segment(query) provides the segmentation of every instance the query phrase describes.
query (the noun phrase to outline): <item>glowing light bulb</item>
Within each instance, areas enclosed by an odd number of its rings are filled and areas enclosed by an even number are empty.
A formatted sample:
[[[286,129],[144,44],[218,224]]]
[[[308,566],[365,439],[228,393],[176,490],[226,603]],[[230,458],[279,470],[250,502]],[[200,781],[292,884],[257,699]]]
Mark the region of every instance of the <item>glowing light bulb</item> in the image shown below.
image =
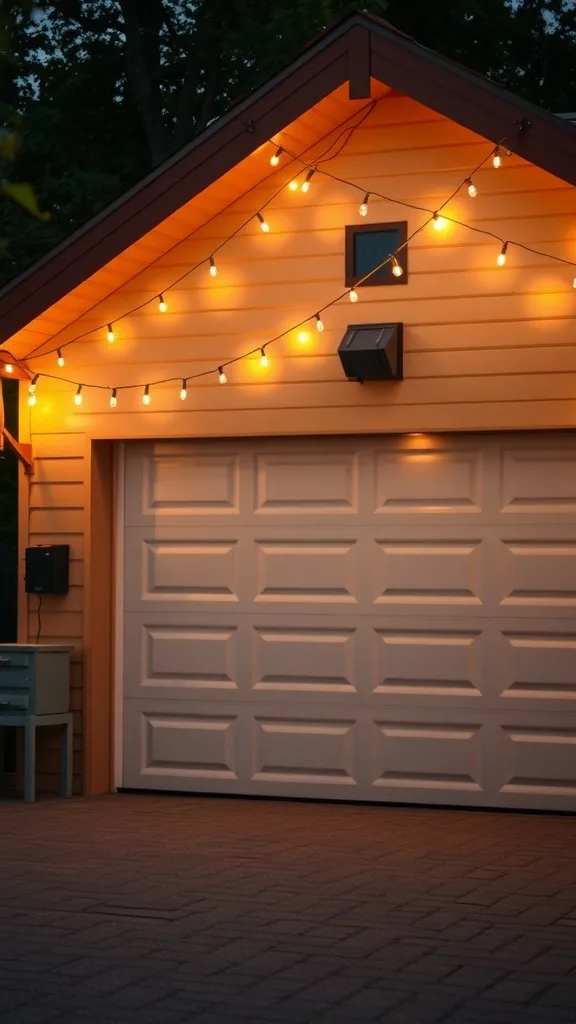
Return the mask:
[[[144,392],[142,398],[142,402],[145,406],[149,405],[151,401],[151,397],[149,391],[149,387],[148,383],[145,387]]]
[[[74,405],[79,406],[83,403],[82,389],[82,385],[79,385],[76,393],[74,397]]]
[[[31,382],[28,387],[28,391],[29,395],[34,395],[36,388],[36,386],[39,376],[37,373],[33,378]]]
[[[471,178],[467,178],[466,181],[468,185],[468,195],[472,198],[477,197],[477,189],[473,182]]]
[[[227,382],[227,377],[224,371],[222,366],[221,365],[218,369],[219,379],[219,383],[222,384],[226,384]]]
[[[288,186],[289,190],[294,192],[298,190],[299,186],[297,179],[293,179],[289,182]]]
[[[31,407],[35,406],[35,405],[37,401],[36,395],[32,393],[33,394],[29,394],[28,401],[28,405]]]
[[[493,167],[497,169],[501,167],[502,163],[502,159],[500,150],[500,146],[496,146],[493,156],[492,163],[493,163]]]
[[[270,158],[270,164],[274,167],[278,166],[281,157],[283,152],[283,148],[279,147],[275,153]]]
[[[4,369],[6,373],[11,374],[13,373],[13,365],[8,362],[4,364]]]
[[[215,262],[214,257],[210,255],[209,264],[209,272],[212,277],[217,276],[218,271]]]
[[[573,288],[576,289],[576,277],[574,277],[573,282]]]
[[[113,387],[111,396],[109,402],[111,408],[116,408],[117,404],[117,389]]]
[[[264,348],[261,348],[261,355],[260,362],[263,367],[268,367],[269,363],[268,357]]]
[[[308,342],[309,338],[308,332],[304,331],[299,331],[297,337],[300,344],[305,344]]]
[[[265,233],[268,233],[270,229],[268,224],[265,219],[259,211],[256,215],[259,221],[261,230]]]
[[[359,210],[359,214],[364,217],[368,214],[368,205],[370,194],[366,193],[362,203],[360,205]]]
[[[60,367],[64,367],[65,363],[65,361],[60,348],[58,348],[57,351],[57,365]]]
[[[186,379],[182,379],[182,384],[180,392],[180,398],[182,401],[186,400],[187,396],[187,383]]]
[[[319,333],[323,332],[325,328],[324,329],[324,324],[319,313],[318,312],[315,316],[316,322],[316,328]]]
[[[438,231],[442,230],[446,227],[447,223],[446,219],[439,214],[434,212],[433,217],[433,224],[434,228]]]
[[[351,289],[349,293],[349,298],[350,302],[355,303],[358,301],[358,294],[355,289]]]
[[[506,255],[508,246],[508,242],[504,242],[501,251],[497,257],[497,266],[504,266],[506,262]]]
[[[308,171],[308,172],[304,181],[301,186],[301,191],[305,193],[309,191],[310,187],[310,183],[312,178],[315,173],[315,169],[313,168]]]
[[[394,256],[392,258],[392,273],[395,277],[400,278],[403,274],[403,269]]]
[[[166,312],[168,308],[166,303],[162,294],[160,294],[159,297],[159,303],[158,308],[161,313],[165,313]]]
[[[110,322],[107,326],[107,339],[109,343],[115,342],[114,341],[115,337],[113,327],[111,323]]]

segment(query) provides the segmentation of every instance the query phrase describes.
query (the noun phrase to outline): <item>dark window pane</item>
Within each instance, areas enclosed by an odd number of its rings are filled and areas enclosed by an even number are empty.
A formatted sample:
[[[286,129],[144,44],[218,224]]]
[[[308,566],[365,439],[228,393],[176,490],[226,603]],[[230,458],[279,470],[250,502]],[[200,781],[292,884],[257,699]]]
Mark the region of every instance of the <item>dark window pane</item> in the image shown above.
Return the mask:
[[[360,278],[376,268],[389,256],[396,251],[400,244],[400,239],[398,229],[378,231],[358,232],[354,235],[354,275]]]

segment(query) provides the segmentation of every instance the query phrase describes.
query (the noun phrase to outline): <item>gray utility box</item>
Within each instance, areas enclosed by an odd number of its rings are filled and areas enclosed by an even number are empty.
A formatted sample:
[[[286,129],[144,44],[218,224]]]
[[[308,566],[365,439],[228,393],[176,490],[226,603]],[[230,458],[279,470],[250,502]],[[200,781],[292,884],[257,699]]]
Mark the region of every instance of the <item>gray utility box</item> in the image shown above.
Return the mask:
[[[67,646],[24,644],[0,644],[0,715],[10,714],[47,715],[68,713],[70,705],[70,683],[69,654],[72,648]]]

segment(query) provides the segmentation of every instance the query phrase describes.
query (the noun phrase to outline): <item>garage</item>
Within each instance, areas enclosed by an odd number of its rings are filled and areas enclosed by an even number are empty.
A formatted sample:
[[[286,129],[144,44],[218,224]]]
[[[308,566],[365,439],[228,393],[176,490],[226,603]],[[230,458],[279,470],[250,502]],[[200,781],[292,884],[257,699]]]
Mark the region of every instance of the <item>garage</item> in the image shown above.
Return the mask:
[[[121,686],[117,696],[117,782],[123,788],[303,798],[574,810],[576,793],[576,439],[573,433],[429,435],[127,442],[120,458],[120,521],[124,526],[118,562]]]

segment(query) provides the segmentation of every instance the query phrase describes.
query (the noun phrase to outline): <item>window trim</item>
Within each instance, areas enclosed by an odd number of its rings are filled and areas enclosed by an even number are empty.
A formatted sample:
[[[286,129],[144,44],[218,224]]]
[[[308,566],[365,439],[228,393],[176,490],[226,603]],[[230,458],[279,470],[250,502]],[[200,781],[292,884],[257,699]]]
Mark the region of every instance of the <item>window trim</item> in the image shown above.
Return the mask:
[[[406,221],[345,225],[345,286],[350,287],[356,286],[357,277],[354,273],[354,241],[357,234],[373,233],[385,231],[397,231],[399,238],[399,244],[404,246],[396,258],[404,273],[400,278],[393,275],[389,265],[376,272],[358,287],[401,285],[408,282],[408,258],[407,231],[408,225]]]

